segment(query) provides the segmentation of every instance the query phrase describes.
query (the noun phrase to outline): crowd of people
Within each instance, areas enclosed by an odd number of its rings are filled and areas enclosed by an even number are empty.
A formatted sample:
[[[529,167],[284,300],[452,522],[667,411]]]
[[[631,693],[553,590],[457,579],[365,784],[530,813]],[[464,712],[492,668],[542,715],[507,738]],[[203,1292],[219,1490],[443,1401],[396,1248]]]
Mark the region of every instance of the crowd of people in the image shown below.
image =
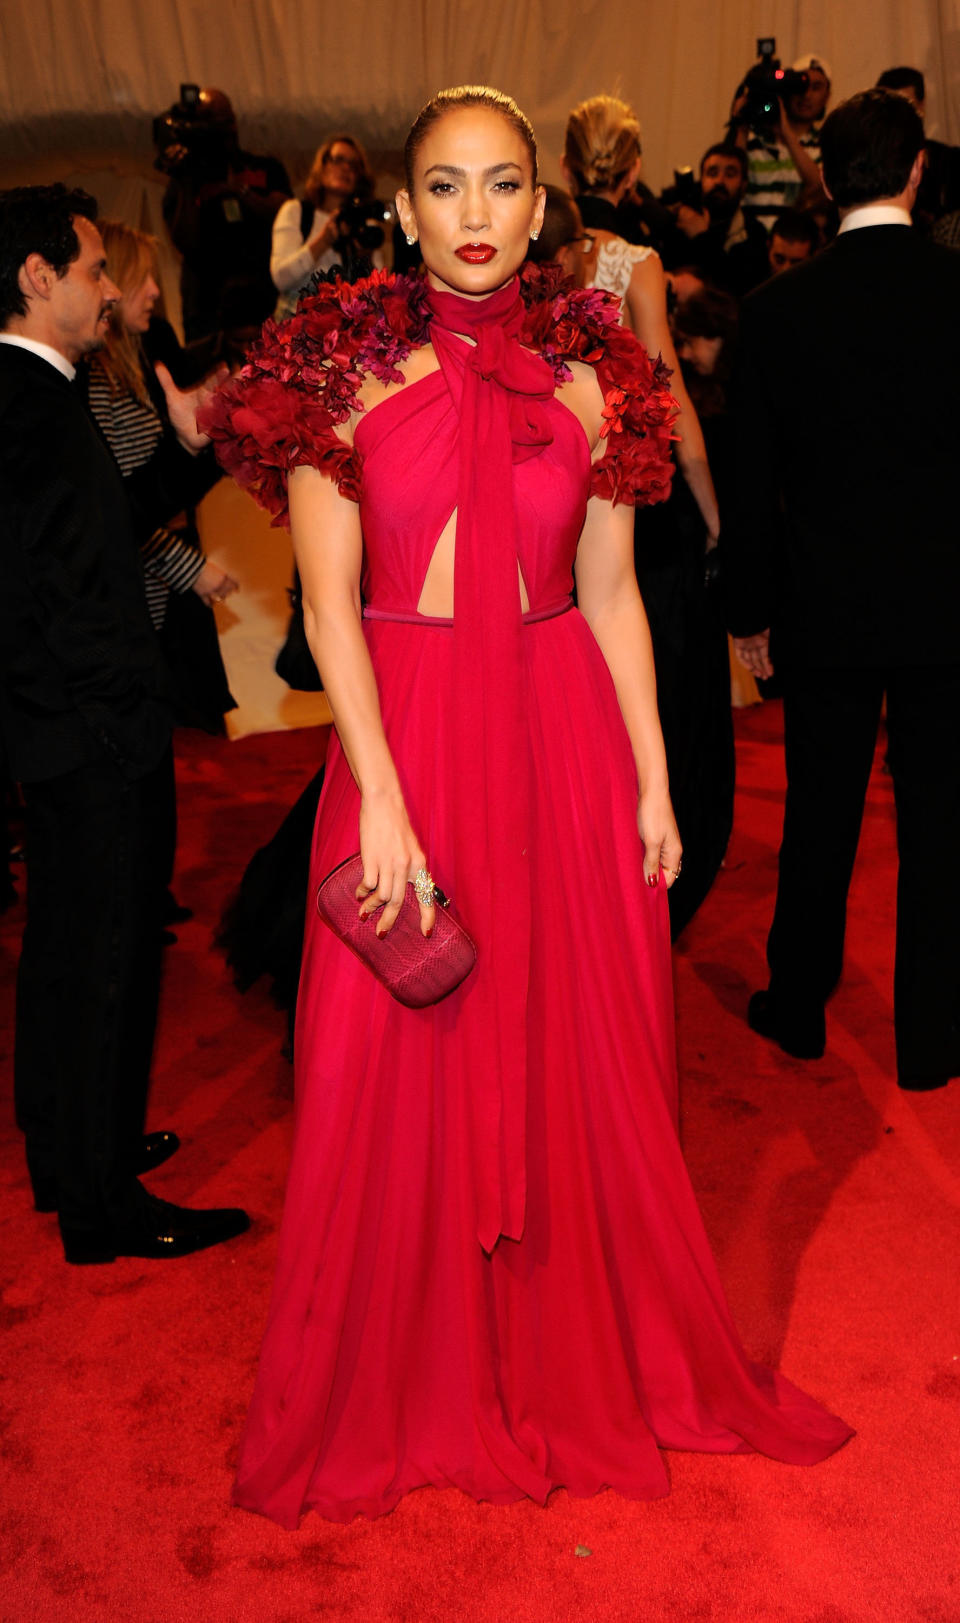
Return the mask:
[[[139,1180],[178,1149],[175,1133],[143,1131],[175,834],[171,725],[196,699],[200,679],[160,642],[173,601],[193,596],[203,613],[238,584],[200,553],[189,513],[223,468],[291,531],[302,584],[303,629],[335,717],[312,845],[309,891],[360,851],[353,914],[339,936],[308,909],[296,1028],[297,1123],[274,1297],[238,1471],[236,1501],[292,1526],[307,1507],[338,1520],[384,1512],[415,1485],[452,1483],[494,1502],[611,1485],[636,1498],[666,1491],[661,1447],[748,1451],[812,1465],[848,1440],[846,1423],[743,1354],[679,1152],[669,944],[711,886],[730,834],[734,786],[726,628],[749,669],[783,684],[789,793],[767,988],[750,1001],[751,1026],[799,1058],[823,1053],[826,1003],[841,973],[846,898],[881,705],[886,693],[901,868],[894,1014],[899,1085],[925,1092],[960,1073],[960,986],[950,936],[960,899],[960,677],[953,630],[958,572],[950,483],[957,422],[956,153],[924,141],[922,77],[897,68],[829,114],[829,65],[808,54],[770,100],[768,64],[736,91],[726,134],[659,199],[642,185],[640,122],[618,97],[593,96],[570,111],[561,160],[566,187],[541,187],[532,126],[509,96],[477,85],[439,93],[418,114],[405,145],[395,279],[368,276],[386,243],[362,146],[342,132],[320,148],[301,204],[277,161],[244,151],[224,93],[198,90],[160,122],[170,230],[182,252],[186,352],[153,319],[158,286],[151,242],[59,185],[0,193],[0,493],[8,534],[0,580],[0,725],[10,773],[24,794],[29,887],[17,1006],[16,1101],[36,1209],[56,1212],[69,1263],[178,1256],[237,1237],[249,1224],[241,1209],[202,1211],[158,1201]],[[476,964],[444,999],[413,1007],[388,987],[431,953],[447,891],[476,941]],[[206,719],[230,697],[207,661]],[[596,890],[614,892],[626,926],[612,935]]]

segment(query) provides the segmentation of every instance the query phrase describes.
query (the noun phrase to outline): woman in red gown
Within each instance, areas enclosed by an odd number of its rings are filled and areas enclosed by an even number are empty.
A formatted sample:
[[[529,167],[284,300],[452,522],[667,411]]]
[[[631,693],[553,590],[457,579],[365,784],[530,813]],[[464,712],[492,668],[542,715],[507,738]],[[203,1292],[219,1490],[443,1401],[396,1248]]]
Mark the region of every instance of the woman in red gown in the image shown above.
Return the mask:
[[[270,324],[242,375],[222,392],[207,421],[225,463],[280,519],[288,501],[310,641],[337,722],[314,836],[312,886],[360,845],[364,875],[356,905],[388,930],[415,872],[428,865],[479,945],[476,969],[450,997],[425,1011],[401,1007],[309,908],[296,1037],[296,1130],[272,1305],[238,1469],[235,1501],[292,1527],[308,1507],[336,1520],[385,1512],[417,1485],[457,1486],[479,1500],[544,1499],[556,1485],[585,1496],[608,1486],[637,1499],[668,1492],[662,1448],[761,1452],[794,1463],[815,1463],[848,1439],[850,1429],[779,1375],[749,1363],[733,1328],[679,1148],[666,890],[682,866],[657,716],[649,637],[633,570],[632,503],[660,499],[668,487],[672,404],[662,372],[617,324],[615,301],[521,266],[543,212],[532,130],[512,101],[471,87],[434,98],[411,130],[400,220],[422,249],[426,280],[378,275],[359,287],[324,288],[280,328]]]

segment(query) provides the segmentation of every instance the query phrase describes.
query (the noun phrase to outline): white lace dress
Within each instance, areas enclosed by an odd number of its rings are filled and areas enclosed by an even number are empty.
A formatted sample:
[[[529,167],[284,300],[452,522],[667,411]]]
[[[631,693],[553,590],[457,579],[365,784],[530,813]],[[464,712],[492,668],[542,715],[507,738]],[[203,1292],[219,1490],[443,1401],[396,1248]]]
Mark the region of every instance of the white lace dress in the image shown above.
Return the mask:
[[[615,236],[599,242],[594,277],[590,284],[603,291],[611,292],[623,301],[627,290],[634,267],[654,254],[655,250],[647,246],[633,245],[621,238]],[[622,303],[621,317],[623,324],[632,330],[632,325],[626,305]]]

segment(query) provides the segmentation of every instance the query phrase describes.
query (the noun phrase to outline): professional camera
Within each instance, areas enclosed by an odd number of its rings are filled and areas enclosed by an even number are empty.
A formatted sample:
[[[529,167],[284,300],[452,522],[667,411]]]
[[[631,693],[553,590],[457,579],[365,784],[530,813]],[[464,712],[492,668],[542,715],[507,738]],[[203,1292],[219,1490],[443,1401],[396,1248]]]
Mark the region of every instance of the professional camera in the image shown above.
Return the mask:
[[[384,225],[392,220],[392,212],[389,205],[378,199],[355,195],[338,209],[338,236],[349,241],[356,249],[368,254],[381,246],[385,239]]]
[[[771,135],[776,131],[780,120],[780,102],[788,103],[790,99],[805,92],[809,84],[809,74],[788,68],[783,68],[775,54],[776,45],[775,38],[759,38],[757,46],[759,60],[749,71],[736,93],[735,100],[745,93],[747,100],[732,123],[745,125],[761,135]]]
[[[674,170],[674,184],[670,201],[679,203],[699,212],[704,206],[700,185],[693,170],[689,165]]]
[[[159,152],[153,166],[167,175],[189,167],[202,170],[223,168],[228,150],[235,142],[235,126],[232,120],[212,118],[200,110],[200,87],[196,84],[181,84],[179,100],[152,121],[152,138]]]

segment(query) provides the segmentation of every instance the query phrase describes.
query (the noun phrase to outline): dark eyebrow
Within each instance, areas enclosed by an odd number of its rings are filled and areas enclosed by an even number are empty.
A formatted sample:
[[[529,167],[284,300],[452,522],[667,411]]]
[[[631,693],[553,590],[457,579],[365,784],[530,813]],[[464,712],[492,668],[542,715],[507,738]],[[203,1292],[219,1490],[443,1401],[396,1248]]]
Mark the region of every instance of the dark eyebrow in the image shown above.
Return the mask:
[[[441,164],[434,164],[425,173],[425,177],[435,173],[441,173],[459,178],[463,178],[467,172],[462,168],[457,166]],[[483,172],[485,177],[499,174],[509,169],[521,170],[521,165],[511,161],[489,166]]]

